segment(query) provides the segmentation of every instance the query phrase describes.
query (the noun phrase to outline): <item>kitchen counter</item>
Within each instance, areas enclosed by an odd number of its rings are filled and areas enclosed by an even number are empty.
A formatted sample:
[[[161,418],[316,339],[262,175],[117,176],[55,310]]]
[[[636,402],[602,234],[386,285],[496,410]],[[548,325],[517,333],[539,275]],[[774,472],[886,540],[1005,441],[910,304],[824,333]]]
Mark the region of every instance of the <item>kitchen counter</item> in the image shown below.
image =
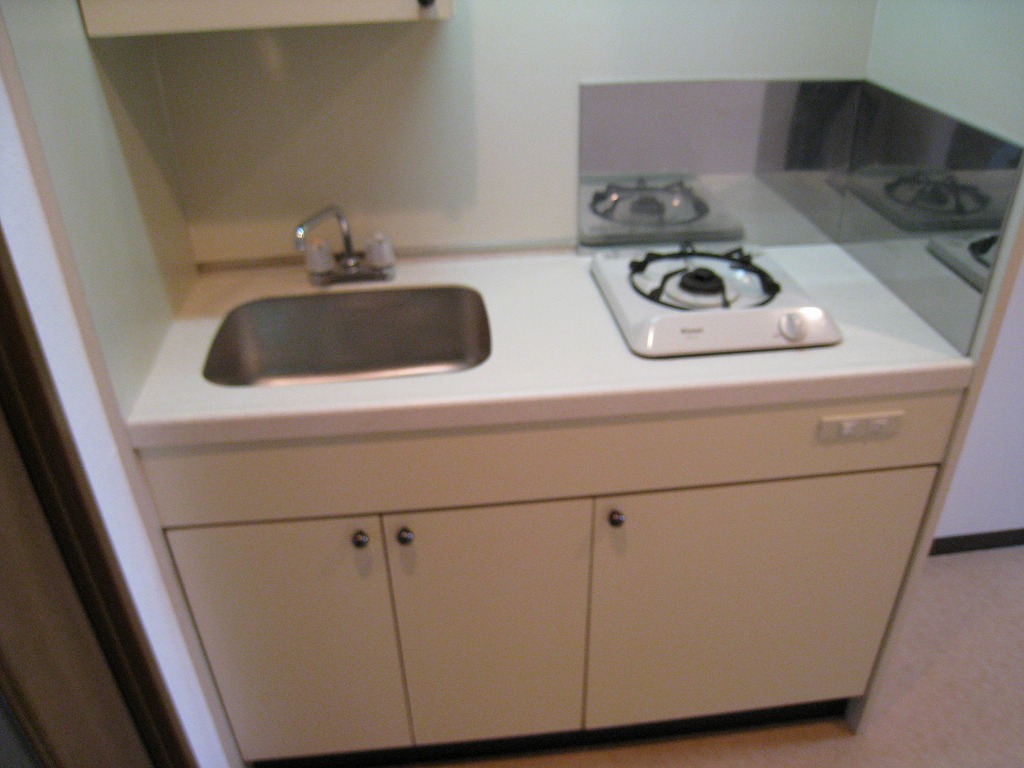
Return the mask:
[[[229,387],[206,382],[201,373],[208,348],[225,313],[238,304],[259,297],[314,292],[300,266],[229,270],[202,274],[168,333],[127,422],[131,440],[139,448],[481,427],[678,413],[866,397],[963,390],[970,380],[972,364],[837,245],[813,245],[765,249],[765,255],[792,275],[811,296],[828,308],[839,324],[845,339],[834,347],[650,360],[634,356],[628,349],[589,274],[589,257],[573,252],[444,257],[399,258],[396,280],[386,285],[462,284],[482,293],[491,324],[492,354],[482,365],[461,372],[375,380],[278,386]],[[332,286],[329,290],[363,290],[377,285]]]
[[[251,761],[462,743],[536,735],[590,732],[865,696],[973,366],[841,248],[818,245],[769,249],[759,261],[770,270],[781,267],[834,313],[845,337],[837,346],[651,360],[631,354],[589,273],[587,254],[543,253],[399,260],[397,285],[459,283],[482,293],[491,322],[492,356],[478,367],[454,373],[351,382],[243,387],[212,385],[200,376],[206,351],[225,312],[256,296],[313,291],[299,267],[210,273],[202,277],[168,335],[129,421],[143,472],[219,695],[244,760]]]

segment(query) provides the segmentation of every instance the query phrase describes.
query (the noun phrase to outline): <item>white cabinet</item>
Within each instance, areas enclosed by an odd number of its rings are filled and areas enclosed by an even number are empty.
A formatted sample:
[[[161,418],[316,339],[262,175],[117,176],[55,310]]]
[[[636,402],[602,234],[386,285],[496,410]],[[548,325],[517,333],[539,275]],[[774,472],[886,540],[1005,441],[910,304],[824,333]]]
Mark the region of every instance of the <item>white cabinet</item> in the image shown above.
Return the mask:
[[[581,728],[592,502],[577,500],[513,506],[384,516],[373,516],[297,522],[248,524],[172,530],[168,539],[219,690],[244,757],[250,760],[493,738]],[[396,634],[388,576],[389,563],[399,630]],[[412,716],[412,735],[407,715],[402,661]]]
[[[430,744],[574,730],[581,728],[592,505],[588,499],[535,504],[384,516],[392,579],[416,744]],[[395,545],[403,528],[416,537],[409,545]]]
[[[907,566],[935,474],[932,466],[502,506],[314,520],[199,527],[168,531],[170,545],[221,695],[244,755],[248,760],[523,736],[653,722],[860,696],[864,693]]]
[[[78,0],[88,35],[92,37],[119,36],[303,26],[448,19],[453,15],[453,0],[436,0],[425,7],[416,0],[295,0],[288,2],[272,0]]]
[[[959,402],[957,393],[696,415],[490,430],[148,450],[144,466],[220,695],[247,760],[536,735],[714,715],[864,695],[909,562]],[[839,440],[826,428],[837,419],[870,419],[881,413],[899,413],[900,430],[871,439]],[[363,549],[351,543],[357,529],[370,535]],[[609,524],[611,511],[622,513],[621,525]]]
[[[934,468],[926,467],[605,498],[596,509],[586,727],[595,728],[676,719],[863,695],[901,584],[935,474]]]
[[[406,746],[411,741],[380,521],[376,516],[184,529],[167,532],[171,549],[224,706],[245,760]],[[352,539],[361,531],[368,536],[365,547]]]

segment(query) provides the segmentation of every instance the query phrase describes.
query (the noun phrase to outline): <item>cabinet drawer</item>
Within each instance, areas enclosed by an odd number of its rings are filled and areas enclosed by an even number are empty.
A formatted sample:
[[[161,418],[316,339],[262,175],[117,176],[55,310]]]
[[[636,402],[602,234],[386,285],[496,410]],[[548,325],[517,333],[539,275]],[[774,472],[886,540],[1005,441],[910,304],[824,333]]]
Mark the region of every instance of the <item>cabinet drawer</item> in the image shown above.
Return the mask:
[[[875,399],[646,418],[552,424],[519,428],[391,435],[362,439],[291,441],[140,451],[140,457],[164,527],[202,524],[468,506],[696,486],[938,463],[944,456],[960,400],[960,392],[890,399]],[[893,431],[877,434],[856,433],[845,440],[822,436],[848,420],[869,420],[880,414],[896,417]]]

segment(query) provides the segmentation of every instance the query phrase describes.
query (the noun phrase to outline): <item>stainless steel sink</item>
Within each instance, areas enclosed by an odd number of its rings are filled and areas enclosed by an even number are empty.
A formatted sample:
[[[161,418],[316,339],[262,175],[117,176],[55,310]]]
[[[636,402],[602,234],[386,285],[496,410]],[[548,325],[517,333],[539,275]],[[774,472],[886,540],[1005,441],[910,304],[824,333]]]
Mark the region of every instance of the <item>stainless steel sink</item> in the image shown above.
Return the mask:
[[[489,322],[481,296],[474,290],[456,285],[325,293],[260,299],[237,306],[226,316],[214,340],[202,373],[211,382],[227,385],[271,385],[380,378],[455,371],[481,364],[490,354]]]

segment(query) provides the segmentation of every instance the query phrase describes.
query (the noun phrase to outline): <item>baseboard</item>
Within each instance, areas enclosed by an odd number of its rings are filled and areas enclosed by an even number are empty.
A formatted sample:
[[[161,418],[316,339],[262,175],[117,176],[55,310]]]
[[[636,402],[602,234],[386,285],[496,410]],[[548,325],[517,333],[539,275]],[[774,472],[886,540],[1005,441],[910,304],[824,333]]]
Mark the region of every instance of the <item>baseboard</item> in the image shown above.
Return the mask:
[[[790,722],[843,718],[849,700],[840,699],[701,718],[586,731],[578,731],[456,744],[406,748],[350,754],[262,761],[255,763],[253,768],[365,768],[462,760],[473,758],[498,757],[521,754],[553,752],[604,745],[739,729]]]
[[[1008,530],[938,538],[933,541],[930,554],[935,555],[950,554],[978,550],[1024,545],[1024,529]]]

